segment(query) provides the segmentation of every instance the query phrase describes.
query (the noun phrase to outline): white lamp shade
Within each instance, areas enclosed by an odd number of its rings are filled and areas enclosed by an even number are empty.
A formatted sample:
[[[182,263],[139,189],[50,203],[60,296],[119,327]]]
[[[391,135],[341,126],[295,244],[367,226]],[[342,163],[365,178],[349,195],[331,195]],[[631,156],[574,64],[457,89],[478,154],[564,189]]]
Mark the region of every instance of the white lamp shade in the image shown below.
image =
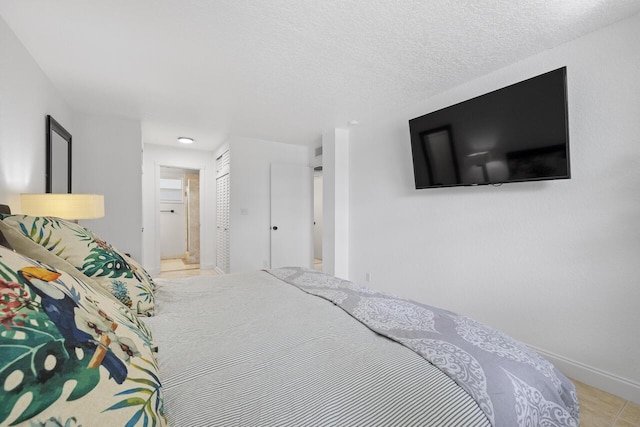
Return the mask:
[[[35,216],[51,216],[69,220],[90,219],[94,219],[104,217],[104,196],[93,194],[81,194],[47,193],[45,194],[21,194],[21,209],[24,214]]]

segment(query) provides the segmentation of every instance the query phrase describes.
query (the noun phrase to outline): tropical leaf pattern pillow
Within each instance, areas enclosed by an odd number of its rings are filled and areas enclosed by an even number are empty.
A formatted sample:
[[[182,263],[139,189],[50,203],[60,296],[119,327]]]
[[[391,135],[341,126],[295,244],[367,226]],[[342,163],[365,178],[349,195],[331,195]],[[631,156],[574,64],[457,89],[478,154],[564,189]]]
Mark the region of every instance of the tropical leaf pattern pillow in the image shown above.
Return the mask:
[[[66,273],[13,252],[0,246],[0,418],[0,425],[51,426],[103,425],[108,426],[167,425],[163,410],[162,391],[150,332],[134,313],[105,294]]]
[[[154,312],[154,299],[153,290],[155,286],[151,277],[139,264],[85,228],[75,223],[52,217],[37,217],[22,215],[0,215],[0,229],[15,250],[41,262],[51,265],[81,279],[89,278],[96,282],[120,301],[139,315],[151,316]],[[79,276],[69,269],[74,268],[84,275]]]

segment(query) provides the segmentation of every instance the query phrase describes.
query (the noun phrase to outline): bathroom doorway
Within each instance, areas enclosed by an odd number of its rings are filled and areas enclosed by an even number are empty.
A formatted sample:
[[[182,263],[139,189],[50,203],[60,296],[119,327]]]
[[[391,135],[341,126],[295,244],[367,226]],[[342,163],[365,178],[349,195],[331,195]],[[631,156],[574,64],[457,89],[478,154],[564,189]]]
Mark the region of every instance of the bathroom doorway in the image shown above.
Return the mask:
[[[318,271],[322,271],[322,244],[323,222],[323,177],[322,166],[318,166],[314,168],[313,187],[314,192],[313,196],[314,204],[314,225],[313,229],[314,251],[314,259],[313,268]]]
[[[159,192],[160,220],[160,272],[196,269],[200,269],[200,170],[164,166],[160,166]]]

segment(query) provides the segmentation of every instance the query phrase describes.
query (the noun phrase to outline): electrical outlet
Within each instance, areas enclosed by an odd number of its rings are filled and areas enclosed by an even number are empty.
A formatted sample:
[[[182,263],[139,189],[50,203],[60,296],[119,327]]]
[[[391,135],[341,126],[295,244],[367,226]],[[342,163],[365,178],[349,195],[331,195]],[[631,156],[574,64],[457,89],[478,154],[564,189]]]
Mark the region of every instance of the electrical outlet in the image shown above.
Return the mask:
[[[371,282],[371,275],[368,271],[366,274],[365,272],[365,281],[367,282]]]

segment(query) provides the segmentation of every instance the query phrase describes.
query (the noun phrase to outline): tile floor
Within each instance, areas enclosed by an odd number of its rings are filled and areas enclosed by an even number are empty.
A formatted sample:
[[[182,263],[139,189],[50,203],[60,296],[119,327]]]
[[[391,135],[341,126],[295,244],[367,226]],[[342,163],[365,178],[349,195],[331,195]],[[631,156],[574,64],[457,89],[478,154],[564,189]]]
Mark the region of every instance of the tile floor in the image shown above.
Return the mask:
[[[189,269],[189,270],[162,271],[162,272],[154,277],[156,278],[181,278],[197,276],[216,276],[219,274],[214,270]]]
[[[215,276],[219,274],[214,270],[201,270],[199,264],[185,264],[182,259],[170,259],[166,260],[161,260],[161,273],[155,276],[157,278],[180,278],[196,276]]]
[[[186,270],[197,269],[201,268],[199,264],[186,264],[183,259],[178,258],[176,259],[167,259],[161,260],[161,272]]]
[[[578,393],[581,410],[581,427],[640,427],[640,405],[634,403],[580,382],[573,380]],[[179,269],[180,265],[173,260],[162,267],[162,272],[156,277],[167,278],[175,278],[205,275],[219,275],[215,270],[200,270],[199,268]],[[316,262],[314,268],[321,268],[321,263]]]
[[[581,427],[640,427],[640,405],[625,400],[612,394],[603,391],[587,385],[575,380],[573,380],[577,390],[580,403],[581,413]]]

